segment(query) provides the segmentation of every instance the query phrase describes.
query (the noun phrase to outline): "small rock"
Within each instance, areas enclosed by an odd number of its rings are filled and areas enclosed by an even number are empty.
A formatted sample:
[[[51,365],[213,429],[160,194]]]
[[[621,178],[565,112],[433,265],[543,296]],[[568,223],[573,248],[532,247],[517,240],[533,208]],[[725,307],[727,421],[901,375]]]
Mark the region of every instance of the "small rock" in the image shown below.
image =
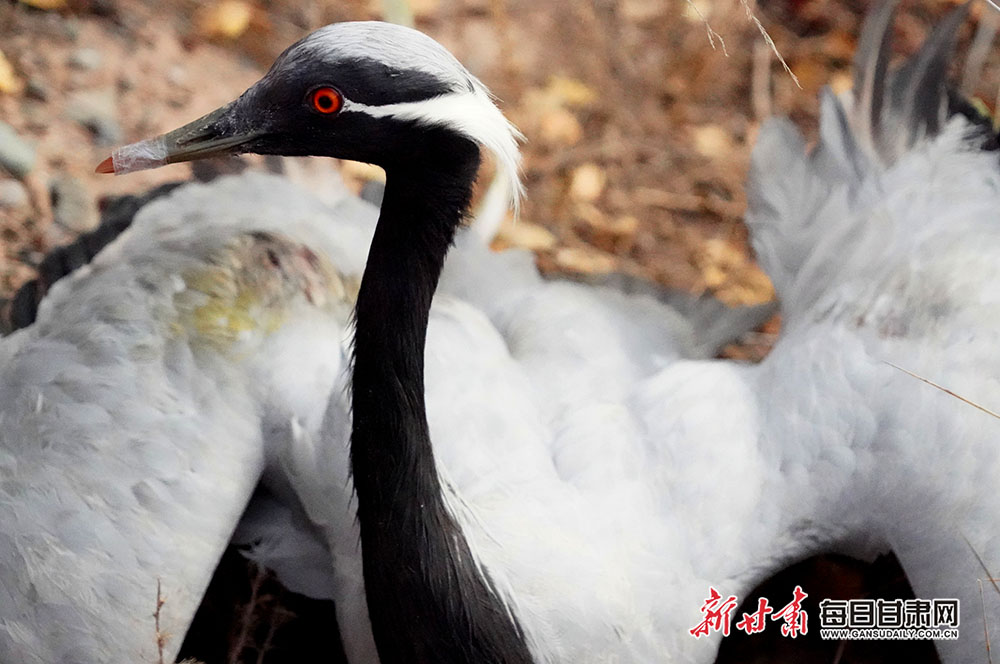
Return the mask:
[[[123,132],[118,122],[116,113],[114,92],[110,89],[83,91],[74,94],[70,99],[68,114],[71,118],[91,131],[100,145],[114,145],[122,142]]]
[[[45,82],[37,78],[32,78],[28,80],[25,89],[25,93],[28,98],[40,101],[47,101],[50,96],[50,91]]]
[[[15,210],[27,208],[30,204],[30,198],[27,190],[22,183],[16,180],[8,179],[0,180],[0,208]]]
[[[25,98],[21,105],[21,116],[24,126],[22,130],[25,134],[40,135],[44,135],[52,129],[51,123],[46,112],[45,103],[34,99]]]
[[[134,80],[126,74],[119,77],[116,84],[117,90],[121,93],[125,93],[135,89],[136,86]]]
[[[65,38],[72,42],[76,42],[79,38],[80,30],[80,24],[74,17],[66,17],[65,19],[60,21],[61,28]],[[65,6],[66,0],[52,0]]]
[[[34,147],[19,136],[15,130],[9,125],[0,120],[0,167],[2,167],[15,177],[21,179],[31,172],[36,162],[36,155]]]
[[[85,71],[93,71],[97,69],[102,65],[103,59],[102,54],[97,49],[91,48],[80,48],[73,52],[69,57],[68,64],[73,68]]]
[[[209,182],[221,176],[241,173],[249,167],[248,163],[238,156],[228,156],[216,158],[196,160],[190,164],[194,178],[201,182]]]
[[[362,186],[359,197],[377,207],[380,207],[384,199],[385,183],[377,180],[367,180]]]
[[[98,224],[99,218],[96,204],[85,184],[80,180],[71,176],[61,176],[49,183],[53,206],[53,218],[56,223],[67,230],[77,233],[81,233],[94,229]]]
[[[168,69],[165,78],[170,84],[176,86],[182,86],[187,84],[189,80],[188,74],[185,68],[179,65],[175,65]]]

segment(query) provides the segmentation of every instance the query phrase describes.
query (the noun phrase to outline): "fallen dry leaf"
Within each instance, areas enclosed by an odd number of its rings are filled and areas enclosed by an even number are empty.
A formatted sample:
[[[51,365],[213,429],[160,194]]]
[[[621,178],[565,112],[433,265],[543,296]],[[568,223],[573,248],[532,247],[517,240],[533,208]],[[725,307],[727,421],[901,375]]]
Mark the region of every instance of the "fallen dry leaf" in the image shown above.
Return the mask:
[[[583,138],[583,129],[578,119],[568,110],[564,108],[555,108],[544,112],[539,122],[539,129],[541,140],[548,144],[570,146],[576,144]]]
[[[693,23],[702,24],[707,20],[712,18],[714,4],[709,0],[688,0],[684,5],[681,14],[684,18]]]
[[[577,144],[583,137],[583,128],[578,118],[568,109],[588,106],[596,100],[597,96],[593,90],[577,80],[558,76],[552,76],[545,88],[531,88],[523,95],[521,105],[529,125],[534,125],[537,129],[530,129],[528,133],[540,135],[545,144],[567,146]]]
[[[830,78],[829,85],[832,91],[838,95],[845,93],[853,87],[853,78],[851,73],[847,71],[838,71]]]
[[[67,5],[66,0],[20,0],[21,3],[36,9],[47,11],[62,9]]]
[[[515,221],[508,219],[501,224],[492,246],[495,250],[501,250],[507,248],[517,248],[538,251],[548,250],[555,246],[557,242],[556,236],[543,226],[524,221]]]
[[[700,155],[711,158],[721,158],[730,155],[733,151],[734,147],[728,132],[718,125],[709,124],[693,127],[691,131],[694,148]]]
[[[545,92],[558,102],[570,106],[585,107],[594,103],[598,97],[597,92],[590,87],[578,80],[561,76],[554,76],[549,79]]]
[[[814,96],[827,81],[828,71],[826,66],[811,59],[806,59],[795,63],[791,68],[802,86],[803,94]]]
[[[611,218],[601,214],[592,214],[590,215],[581,215],[587,224],[589,242],[599,248],[619,255],[632,245],[640,224],[636,217],[629,215],[623,215]]]
[[[636,217],[629,215],[623,215],[615,218],[602,218],[599,220],[587,220],[594,230],[604,233],[614,237],[630,237],[635,234],[639,226],[639,221]]]
[[[17,76],[12,65],[0,50],[0,93],[11,94],[15,94],[20,92],[23,86],[21,81]]]
[[[708,238],[702,245],[696,259],[704,285],[709,289],[722,301],[730,305],[751,305],[764,303],[773,300],[775,295],[772,283],[757,266],[752,263],[740,249],[719,238]]]
[[[252,9],[250,5],[240,0],[224,0],[204,9],[199,14],[196,22],[199,34],[206,38],[223,39],[235,39],[244,33],[250,25],[252,14]]]
[[[621,4],[622,17],[627,20],[639,23],[649,21],[663,15],[666,11],[670,11],[666,3],[661,0],[624,0]]]
[[[615,256],[593,249],[585,247],[564,247],[557,250],[554,257],[556,264],[562,269],[577,273],[598,274],[606,274],[614,271],[617,266],[617,260]]]
[[[409,0],[409,5],[413,15],[418,18],[426,18],[431,17],[439,11],[440,7],[440,0]]]
[[[749,264],[747,268],[736,273],[721,287],[712,292],[721,301],[731,306],[752,306],[773,301],[776,296],[773,285],[763,272]]]
[[[592,202],[599,198],[604,189],[606,182],[606,175],[603,169],[596,164],[588,162],[579,166],[573,170],[571,176],[569,194],[573,200],[585,202]]]
[[[857,37],[847,30],[841,29],[836,29],[823,38],[823,47],[822,51],[825,56],[831,59],[840,59],[845,61],[849,61],[853,60],[857,45]]]

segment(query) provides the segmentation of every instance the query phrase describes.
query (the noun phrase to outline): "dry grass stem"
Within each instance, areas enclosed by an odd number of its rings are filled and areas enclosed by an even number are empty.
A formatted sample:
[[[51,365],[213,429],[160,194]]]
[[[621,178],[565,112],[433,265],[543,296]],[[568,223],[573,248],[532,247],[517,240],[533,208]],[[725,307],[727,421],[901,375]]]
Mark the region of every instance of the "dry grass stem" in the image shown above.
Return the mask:
[[[963,539],[969,547],[983,571],[986,575],[985,580],[989,581],[999,595],[1000,593],[1000,587],[998,584],[997,578],[994,577],[976,548],[972,544],[970,540],[963,534],[961,534]]]
[[[705,26],[706,31],[709,42],[712,48],[716,49],[716,41],[717,39],[726,57],[729,55],[723,37],[711,27],[707,19],[697,6],[692,0],[686,0],[688,4]]]
[[[995,418],[1000,419],[1000,414],[997,413],[977,403],[950,390],[936,383],[929,379],[887,361],[885,361],[886,364],[941,391]],[[997,591],[1000,592],[1000,587]]]
[[[765,44],[754,43],[751,90],[752,102],[755,116],[757,120],[763,120],[772,115],[771,90],[771,52]]]
[[[251,584],[251,595],[244,608],[239,631],[230,649],[229,664],[239,664],[243,651],[251,645],[250,640],[251,631],[254,625],[254,612],[258,603],[260,592],[267,577],[266,571],[259,565],[255,563],[253,565],[254,573]]]
[[[266,653],[270,651],[273,642],[273,638],[278,629],[294,617],[292,612],[277,606],[271,613],[267,634],[262,644],[259,649],[256,664],[264,664],[264,660]]]
[[[759,31],[765,42],[770,48],[794,83],[801,91],[802,87],[798,78],[793,72],[777,48],[774,42],[761,22],[755,16],[750,5],[749,0],[740,0],[740,4],[744,7],[748,20],[752,21]]]
[[[164,648],[168,638],[167,634],[161,630],[160,621],[161,609],[165,603],[165,599],[162,595],[161,588],[161,581],[158,577],[157,582],[156,607],[153,615],[154,619],[155,636],[158,652],[158,664],[164,664]]]
[[[978,582],[983,610],[983,624],[987,657],[988,664],[992,664],[992,660],[988,626],[986,618],[985,601],[982,579],[978,579]]]

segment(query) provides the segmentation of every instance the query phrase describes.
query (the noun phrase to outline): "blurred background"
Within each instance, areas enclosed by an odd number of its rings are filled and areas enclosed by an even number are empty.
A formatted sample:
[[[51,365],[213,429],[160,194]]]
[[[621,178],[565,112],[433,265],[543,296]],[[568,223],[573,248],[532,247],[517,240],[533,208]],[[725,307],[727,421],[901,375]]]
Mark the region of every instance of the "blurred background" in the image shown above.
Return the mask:
[[[191,179],[190,165],[178,165],[119,178],[94,175],[94,167],[115,146],[174,128],[232,99],[255,81],[286,46],[318,27],[334,21],[372,19],[410,22],[443,43],[500,98],[503,111],[526,134],[524,172],[528,195],[519,222],[504,224],[494,245],[533,249],[542,271],[569,274],[623,273],[692,293],[709,293],[730,304],[756,304],[775,297],[770,283],[755,264],[745,241],[743,185],[754,140],[762,121],[771,114],[789,115],[809,137],[816,131],[817,92],[826,84],[841,92],[850,88],[850,64],[867,1],[847,0],[567,0],[1,0],[0,21],[0,299],[31,277],[45,251],[95,227],[109,195],[141,192],[158,183]],[[290,596],[231,551],[184,651],[208,663],[312,661],[318,649],[336,659],[331,607]],[[766,635],[726,641],[720,661],[868,662],[937,661],[929,644],[796,643]],[[773,604],[782,604],[797,582],[819,597],[906,596],[905,578],[889,557],[870,566],[827,556],[804,563],[768,592]],[[996,106],[1000,52],[988,47],[999,21],[985,3],[977,3],[961,35],[968,62],[955,71],[955,80],[991,110]],[[320,160],[289,166],[243,158],[212,167],[219,172],[249,167],[285,169],[310,187],[335,167],[356,191],[382,176],[376,167]],[[896,22],[897,53],[912,53],[936,19],[957,3],[950,0],[906,2]],[[755,362],[765,355],[781,323],[777,317],[725,355]],[[969,48],[977,32],[983,48]]]
[[[94,226],[105,195],[146,190],[154,183],[190,178],[187,164],[122,178],[97,177],[92,169],[115,146],[173,128],[233,98],[259,77],[282,49],[313,29],[334,21],[367,19],[408,20],[446,45],[500,98],[504,112],[526,133],[524,172],[528,195],[520,223],[505,225],[496,245],[534,249],[542,270],[583,273],[623,272],[694,293],[710,292],[731,305],[770,301],[774,291],[747,253],[742,187],[759,122],[770,114],[790,115],[807,133],[814,131],[818,89],[827,84],[840,91],[850,88],[850,62],[866,2],[859,0],[766,0],[752,5],[740,0],[141,0],[3,0],[0,13],[0,297],[10,295],[46,249]],[[908,2],[896,23],[898,52],[911,53],[934,20],[955,4],[952,0]],[[987,65],[973,89],[992,107],[996,94],[996,52],[987,53]],[[381,174],[369,167],[341,165],[354,187]],[[767,335],[732,353],[756,360],[766,349]],[[987,5],[980,2],[963,36],[967,41]],[[761,35],[766,28],[776,49]]]

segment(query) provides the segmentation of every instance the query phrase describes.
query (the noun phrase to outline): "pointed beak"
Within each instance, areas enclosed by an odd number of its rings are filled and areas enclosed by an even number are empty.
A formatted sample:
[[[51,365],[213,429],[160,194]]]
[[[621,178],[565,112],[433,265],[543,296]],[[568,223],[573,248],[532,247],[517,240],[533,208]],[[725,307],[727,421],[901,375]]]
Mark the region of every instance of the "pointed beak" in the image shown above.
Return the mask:
[[[231,112],[235,101],[184,126],[157,137],[124,146],[115,150],[112,155],[99,164],[95,171],[99,173],[113,173],[118,175],[141,170],[156,168],[167,164],[241,153],[246,144],[259,136],[257,132],[234,131],[231,119]]]

